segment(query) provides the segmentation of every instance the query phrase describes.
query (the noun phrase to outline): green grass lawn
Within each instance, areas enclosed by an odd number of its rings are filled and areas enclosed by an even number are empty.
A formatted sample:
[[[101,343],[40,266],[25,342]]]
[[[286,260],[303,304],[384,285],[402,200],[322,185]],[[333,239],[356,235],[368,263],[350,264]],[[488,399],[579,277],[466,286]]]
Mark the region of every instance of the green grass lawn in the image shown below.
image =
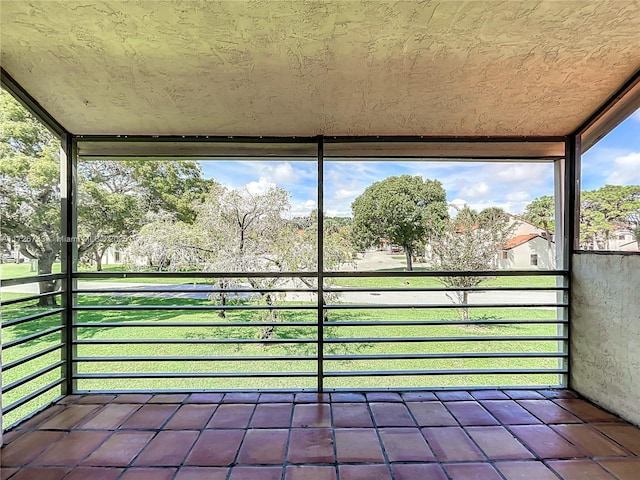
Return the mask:
[[[167,360],[87,363],[79,362],[78,373],[175,372],[316,372],[316,343],[269,344],[259,341],[251,344],[197,345],[164,344],[146,345],[125,342],[120,345],[78,345],[77,356],[84,357],[184,356],[224,356],[226,360],[176,362]],[[266,312],[250,311],[228,312],[226,319],[219,318],[216,311],[78,311],[78,324],[116,322],[123,327],[78,328],[78,340],[175,339],[261,339],[262,329],[252,324],[263,319]],[[442,325],[344,326],[339,321],[406,320],[457,320],[455,309],[414,309],[401,310],[343,310],[330,312],[330,322],[324,325],[325,339],[394,338],[408,337],[555,336],[557,328],[555,324],[470,326]],[[553,352],[557,350],[557,341],[531,341],[515,339],[511,341],[382,343],[366,342],[333,344],[328,342],[324,344],[324,356],[426,353],[517,352]],[[380,388],[501,385],[554,385],[558,383],[558,375],[509,375],[488,374],[479,376],[469,375],[326,377],[326,388]],[[82,390],[191,389],[315,388],[316,379],[288,376],[279,378],[233,378],[213,379],[201,378],[80,380],[77,387]],[[349,371],[557,368],[557,359],[489,359],[453,358],[449,359],[375,360],[324,360],[325,372]],[[314,340],[317,335],[315,310],[280,312],[280,320],[309,324],[292,327],[280,326],[275,328],[272,339]],[[211,305],[210,301],[204,300],[109,296],[83,296],[81,305]],[[554,310],[514,308],[494,309],[477,308],[470,311],[473,318],[501,318],[514,320],[555,319]],[[61,324],[60,315],[2,329],[2,341],[6,342]],[[1,361],[5,364],[60,342],[60,332],[6,350]],[[5,386],[60,359],[60,352],[56,351],[2,373]],[[3,395],[3,404],[6,405],[59,377],[58,369]],[[19,304],[3,307],[4,321],[40,311],[36,307]],[[33,409],[32,404],[7,415],[6,424],[19,419]],[[232,361],[238,356],[283,357],[283,360],[262,360]],[[204,322],[242,323],[242,326],[200,326]],[[132,322],[151,322],[155,327],[126,326]],[[167,322],[185,322],[187,326],[174,327],[166,326]],[[312,360],[291,360],[291,356],[310,356]]]
[[[437,277],[413,277],[409,274],[405,274],[402,268],[397,269],[384,269],[378,271],[385,272],[399,272],[401,276],[380,278],[370,277],[336,277],[335,286],[362,287],[396,287],[431,288],[444,287]],[[557,284],[555,276],[513,276],[501,277],[487,277],[479,286],[494,287],[500,286],[509,287],[553,287]],[[173,278],[169,277],[139,278],[125,278],[85,279],[89,281],[104,281],[120,283],[176,284],[199,283],[206,283],[203,279]],[[0,263],[1,279],[18,278],[36,275],[36,272],[30,272],[30,264]],[[106,265],[102,267],[104,273],[116,273],[128,271],[123,265]],[[60,273],[60,264],[56,262],[53,266],[53,273]],[[79,272],[96,272],[88,268],[80,268]],[[416,271],[425,270],[416,267]]]
[[[38,271],[32,271],[30,263],[22,263],[18,264],[14,263],[2,263],[0,266],[0,278],[4,279],[19,278],[38,275]],[[53,263],[52,273],[60,273],[60,263]]]

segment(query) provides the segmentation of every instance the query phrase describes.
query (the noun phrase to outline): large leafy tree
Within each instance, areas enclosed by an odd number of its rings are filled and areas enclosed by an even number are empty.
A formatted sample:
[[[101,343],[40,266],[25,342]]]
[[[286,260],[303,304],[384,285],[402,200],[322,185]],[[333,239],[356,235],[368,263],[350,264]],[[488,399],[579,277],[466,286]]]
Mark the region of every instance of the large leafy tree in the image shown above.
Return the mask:
[[[51,133],[21,106],[6,92],[0,90],[0,229],[2,236],[18,246],[19,250],[26,258],[38,260],[38,274],[49,274],[61,247],[60,222],[60,182],[59,157],[60,143]],[[40,293],[49,293],[56,289],[55,282],[40,282]],[[40,306],[48,306],[56,304],[54,297],[44,297],[39,300]]]
[[[413,270],[412,259],[419,244],[427,237],[440,231],[448,216],[445,191],[440,182],[436,180],[423,180],[420,176],[404,175],[400,176],[392,176],[371,185],[352,203],[353,220],[352,229],[355,244],[364,249],[384,241],[401,246],[405,253],[407,270]]]
[[[640,210],[640,185],[629,185],[625,186],[615,185],[606,185],[596,190],[586,191],[581,194],[581,238],[588,245],[595,246],[599,249],[609,249],[609,240],[614,227],[621,225],[628,225],[632,227],[634,215]]]
[[[446,271],[463,271],[467,272],[492,270],[496,268],[496,261],[498,253],[502,246],[511,237],[515,225],[511,222],[508,214],[499,208],[489,208],[478,212],[465,206],[457,212],[456,216],[446,222],[445,228],[432,237],[430,244],[430,254],[432,265],[436,269]],[[447,295],[453,302],[462,305],[460,311],[461,319],[466,321],[470,318],[467,306],[470,291],[467,288],[477,286],[488,277],[468,273],[462,276],[447,276],[439,277],[440,283],[452,289]]]
[[[149,215],[168,214],[185,223],[191,223],[195,218],[197,205],[202,201],[210,182],[202,178],[199,165],[191,161],[148,162],[132,160],[122,161],[92,161],[80,162],[78,166],[79,178],[78,226],[79,232],[79,255],[95,260],[97,270],[101,270],[101,260],[107,248],[113,245],[125,246],[131,238],[149,219]]]
[[[625,186],[613,185],[606,185],[600,188],[581,192],[580,220],[580,243],[583,248],[603,250],[609,248],[609,241],[614,228],[621,226],[626,226],[632,229],[638,239],[638,224],[640,224],[640,185],[629,185]],[[554,219],[554,200],[552,196],[541,196],[529,203],[525,210],[524,218],[539,227],[545,230],[549,242],[550,240],[550,233],[555,228]]]
[[[61,249],[60,142],[7,92],[0,91],[0,232],[3,239],[17,245],[23,255],[38,262],[38,274],[51,274],[53,265]],[[123,241],[142,226],[148,212],[167,212],[182,221],[189,222],[195,218],[195,205],[207,189],[208,182],[201,177],[200,167],[196,162],[184,161],[151,162],[131,161],[117,162],[98,161],[94,162],[79,162],[78,169],[79,182],[78,229],[78,247],[80,255],[93,256],[99,262],[105,249],[119,240]],[[40,282],[40,292],[45,293],[56,290],[55,282]],[[41,306],[53,305],[54,297],[43,297],[39,302]]]

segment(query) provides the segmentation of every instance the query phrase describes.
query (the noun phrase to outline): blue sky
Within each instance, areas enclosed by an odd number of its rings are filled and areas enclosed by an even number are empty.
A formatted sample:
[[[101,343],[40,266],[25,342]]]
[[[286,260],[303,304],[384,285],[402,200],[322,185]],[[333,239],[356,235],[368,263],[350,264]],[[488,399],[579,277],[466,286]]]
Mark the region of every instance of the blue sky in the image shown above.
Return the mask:
[[[623,185],[640,185],[640,108],[582,156],[582,190],[592,190],[606,184]]]
[[[459,205],[467,204],[477,209],[493,206],[501,207],[514,214],[522,213],[527,203],[540,195],[553,195],[553,165],[549,163],[434,162],[423,162],[352,161],[325,161],[324,179],[325,183],[324,201],[327,214],[331,216],[349,216],[351,202],[371,184],[392,175],[411,174],[441,181],[447,193],[447,202]],[[306,215],[316,206],[317,194],[316,190],[317,170],[315,162],[283,160],[279,161],[202,161],[204,176],[214,179],[232,188],[240,189],[245,188],[253,192],[263,192],[273,184],[283,188],[291,193],[291,216]],[[640,184],[640,109],[583,155],[582,182],[584,190],[594,189],[606,184]]]

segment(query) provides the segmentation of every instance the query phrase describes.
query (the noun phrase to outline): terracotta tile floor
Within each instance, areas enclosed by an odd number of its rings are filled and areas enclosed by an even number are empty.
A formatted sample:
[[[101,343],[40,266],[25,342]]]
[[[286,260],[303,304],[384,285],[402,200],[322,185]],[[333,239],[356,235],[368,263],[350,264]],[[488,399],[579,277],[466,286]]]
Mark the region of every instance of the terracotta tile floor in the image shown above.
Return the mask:
[[[416,480],[580,480],[605,479],[636,480],[640,478],[640,430],[566,390],[487,390],[448,392],[298,394],[256,393],[153,395],[71,395],[8,432],[0,454],[0,480]]]

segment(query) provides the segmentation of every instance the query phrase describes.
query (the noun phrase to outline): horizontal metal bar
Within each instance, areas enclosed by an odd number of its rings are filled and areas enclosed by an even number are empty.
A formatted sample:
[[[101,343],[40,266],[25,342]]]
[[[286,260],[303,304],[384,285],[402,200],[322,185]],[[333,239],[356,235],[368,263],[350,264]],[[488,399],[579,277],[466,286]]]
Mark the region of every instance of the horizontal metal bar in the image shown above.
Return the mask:
[[[131,327],[156,328],[179,327],[195,328],[208,327],[246,327],[250,328],[257,327],[317,327],[317,322],[206,322],[167,322],[163,321],[151,322],[81,322],[74,324],[72,328],[124,328]],[[568,324],[568,319],[547,319],[543,320],[474,320],[470,321],[450,320],[408,320],[396,321],[392,320],[354,321],[328,321],[323,324],[328,327],[388,326],[447,326],[451,325],[460,326],[489,325],[519,325],[542,324]]]
[[[393,277],[495,277],[508,277],[521,276],[526,277],[549,276],[564,276],[569,274],[568,270],[501,270],[479,271],[451,271],[423,270],[403,271],[399,270],[397,271],[326,271],[323,276],[326,278],[346,278],[350,277],[357,278],[367,277],[371,278],[378,277],[384,278]]]
[[[0,279],[0,287],[5,287],[22,285],[32,283],[36,283],[52,281],[65,278],[65,274],[58,273],[56,274],[50,274],[40,275],[25,277],[5,279]]]
[[[360,387],[356,389],[348,387],[330,387],[325,389],[325,392],[346,393],[360,392],[364,393],[377,392],[395,392],[399,393],[412,392],[431,392],[462,391],[469,391],[471,392],[501,389],[516,390],[541,390],[545,389],[566,390],[566,386],[558,384],[535,384],[533,385],[475,385],[445,386],[435,387],[431,386],[427,387],[372,387]]]
[[[106,306],[96,305],[77,305],[72,308],[76,311],[173,311],[218,311],[222,310],[229,311],[236,311],[259,310],[263,311],[278,310],[282,311],[291,310],[314,310],[318,308],[315,304],[302,305],[255,305],[251,306],[237,305],[187,305],[183,306],[175,305],[110,305]]]
[[[470,135],[462,136],[440,135],[367,135],[353,136],[344,135],[340,136],[323,136],[323,142],[327,144],[336,143],[359,143],[363,142],[386,143],[404,143],[408,142],[429,143],[475,143],[535,143],[562,142],[565,138],[561,136],[476,136]]]
[[[107,289],[76,289],[71,292],[75,294],[95,294],[116,293],[120,294],[133,293],[174,293],[178,294],[187,293],[253,293],[257,294],[264,293],[316,293],[318,289],[312,288],[278,288],[258,289],[240,288],[236,289],[208,288],[142,288],[128,288],[124,287],[120,289],[111,288]]]
[[[392,320],[350,321],[328,321],[324,323],[325,326],[336,327],[382,326],[452,326],[450,325],[461,326],[494,325],[519,325],[550,324],[559,325],[568,323],[568,319],[548,319],[544,320],[471,320],[467,321],[453,320],[402,320],[396,321]]]
[[[262,327],[267,326],[290,327],[317,327],[317,323],[303,322],[209,322],[166,322],[162,321],[152,322],[124,322],[95,322],[77,323],[73,325],[73,328],[102,328],[106,327],[110,328],[127,327],[154,327],[158,328],[175,327]]]
[[[195,372],[191,373],[177,372],[160,372],[138,373],[118,373],[114,372],[108,373],[94,373],[78,374],[74,375],[74,379],[82,380],[93,379],[161,379],[184,378],[240,378],[281,377],[314,377],[318,374],[314,371],[308,372]]]
[[[379,392],[430,392],[453,391],[473,391],[503,389],[514,390],[539,390],[544,389],[565,390],[566,386],[558,384],[539,384],[535,385],[486,385],[468,386],[416,387],[359,387],[355,389],[351,387],[326,387],[323,393],[364,392],[362,393]],[[164,394],[181,393],[185,394],[200,393],[283,393],[319,393],[316,387],[308,388],[257,388],[251,389],[241,388],[235,389],[231,388],[191,389],[78,389],[75,394],[112,394],[116,395],[136,393],[153,394]]]
[[[77,357],[72,360],[77,363],[85,362],[89,363],[104,362],[158,362],[162,361],[177,362],[207,362],[212,361],[216,362],[223,361],[317,361],[317,356],[155,356],[151,357],[147,356],[122,356],[118,357]]]
[[[185,394],[202,393],[220,393],[224,394],[229,393],[289,393],[318,392],[315,388],[294,388],[254,388],[250,389],[242,388],[202,388],[196,389],[192,388],[160,389],[146,389],[142,388],[138,389],[80,389],[76,390],[76,394],[114,394],[119,395],[123,394],[140,393],[156,395],[159,394],[170,394],[181,393]]]
[[[83,142],[100,143],[105,142],[128,143],[132,142],[159,143],[173,142],[180,143],[198,142],[199,143],[254,143],[258,144],[281,143],[309,143],[314,145],[318,142],[318,137],[304,136],[232,136],[226,135],[222,136],[214,135],[116,135],[93,134],[95,135],[80,135],[76,136],[79,142]]]
[[[59,290],[57,291],[34,295],[13,299],[7,300],[3,300],[2,303],[3,306],[7,306],[20,303],[47,298],[60,295],[63,293]]]
[[[357,377],[380,376],[432,376],[455,375],[512,375],[516,374],[521,375],[536,374],[534,375],[553,374],[560,374],[567,373],[567,369],[489,369],[485,370],[479,369],[470,370],[462,369],[456,369],[454,370],[402,370],[370,371],[325,371],[325,377]]]
[[[475,304],[461,304],[457,303],[443,304],[329,304],[322,306],[326,310],[340,310],[363,309],[379,310],[383,309],[387,310],[392,309],[425,309],[472,308],[523,308],[521,307],[535,308],[568,307],[568,303],[556,302],[544,302],[540,303],[512,303],[497,303]]]
[[[54,388],[62,384],[65,380],[64,378],[60,378],[37,390],[8,405],[2,409],[3,416],[29,402],[35,399],[41,395]],[[44,405],[40,410],[49,407]],[[38,412],[38,410],[32,413],[34,414]],[[24,420],[19,420],[20,422]]]
[[[316,271],[294,272],[137,272],[133,271],[129,272],[73,272],[73,279],[112,279],[135,278],[150,278],[154,279],[169,278],[285,278],[316,278],[321,274]],[[399,270],[397,271],[326,271],[322,273],[325,278],[350,277],[356,278],[369,277],[379,277],[383,278],[394,277],[457,277],[473,276],[492,277],[508,277],[521,276],[526,277],[549,276],[568,276],[568,270],[501,270],[479,271],[453,271],[419,270],[409,271]]]
[[[196,141],[200,142],[223,143],[254,143],[258,144],[281,143],[309,143],[316,144],[320,138],[316,136],[266,136],[198,135],[117,135],[96,134],[92,135],[76,135],[79,142],[117,142],[121,143],[136,142],[162,143],[169,142],[187,143]],[[344,135],[322,136],[323,143],[359,143],[363,142],[386,143],[401,143],[410,142],[427,143],[441,142],[454,144],[459,143],[534,143],[563,142],[566,137],[560,136],[460,136],[438,135],[358,135],[354,136]]]
[[[252,305],[248,306],[242,305],[187,305],[183,306],[175,305],[81,305],[72,307],[76,311],[222,311],[269,311],[276,310],[280,311],[295,310],[316,310],[318,306],[309,304],[305,305],[295,304],[297,305]],[[363,310],[427,309],[470,308],[544,308],[567,307],[569,303],[551,302],[525,304],[521,303],[463,304],[454,303],[448,304],[327,304],[322,307],[326,310]]]
[[[325,360],[341,361],[346,360],[400,360],[423,359],[462,359],[467,358],[471,359],[482,358],[566,358],[569,354],[558,352],[506,352],[484,353],[480,352],[464,353],[456,352],[458,353],[413,354],[382,354],[348,355],[324,355]]]
[[[74,340],[73,345],[109,345],[132,344],[147,344],[151,345],[162,344],[184,344],[203,345],[226,344],[313,344],[318,341],[315,339],[213,339],[209,340],[193,339],[122,339],[118,340]]]
[[[52,328],[23,337],[2,344],[1,349],[3,351],[7,350],[12,347],[43,337],[62,330],[63,326],[52,327]]]
[[[61,360],[44,368],[30,374],[2,387],[2,391],[3,395],[8,392],[25,384],[58,368],[65,364],[65,360]]]
[[[2,365],[3,373],[13,368],[53,352],[62,348],[65,344],[60,343],[21,358],[12,362]]]
[[[437,342],[463,342],[516,341],[564,341],[568,340],[568,336],[479,336],[457,337],[376,337],[366,338],[360,337],[348,338],[325,337],[324,343],[338,343],[342,344],[359,343],[392,343]]]
[[[77,272],[73,273],[73,278],[78,279],[110,279],[115,278],[119,279],[130,278],[151,278],[155,279],[168,278],[272,278],[314,278],[318,276],[318,272],[309,271],[307,272],[141,272],[131,271],[129,272]]]
[[[361,154],[343,154],[334,152],[328,153],[326,163],[334,161],[349,161],[347,160],[361,161],[364,159],[369,162],[386,162],[392,160],[400,160],[404,163],[413,162],[446,161],[451,163],[455,162],[484,161],[493,163],[526,161],[528,163],[548,163],[565,158],[564,155],[516,154],[485,154],[481,153],[477,154],[462,154],[455,152],[433,152],[425,152],[423,156],[416,153],[410,155],[404,154],[390,154],[385,152],[381,152],[377,155],[371,155],[367,153]]]
[[[441,287],[355,287],[325,287],[324,292],[339,292],[343,293],[354,292],[439,292],[445,293],[462,291],[473,292],[506,291],[521,291],[525,292],[534,291],[565,291],[569,288],[565,286],[543,287],[505,287],[461,287],[457,288]]]
[[[62,313],[64,311],[63,307],[50,310],[30,315],[7,321],[2,323],[2,328],[7,328],[21,324],[51,316]]]

